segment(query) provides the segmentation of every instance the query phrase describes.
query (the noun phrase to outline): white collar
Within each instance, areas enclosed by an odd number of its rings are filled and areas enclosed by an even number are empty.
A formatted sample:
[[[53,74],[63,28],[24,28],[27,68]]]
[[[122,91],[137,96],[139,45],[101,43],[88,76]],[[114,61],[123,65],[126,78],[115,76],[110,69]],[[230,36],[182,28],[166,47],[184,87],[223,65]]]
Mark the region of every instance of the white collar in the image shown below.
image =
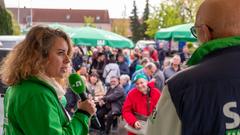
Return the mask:
[[[39,73],[37,76],[39,79],[45,82],[51,86],[53,87],[56,92],[58,97],[61,97],[65,95],[66,91],[67,90],[64,90],[62,86],[53,78],[51,78],[42,73]]]

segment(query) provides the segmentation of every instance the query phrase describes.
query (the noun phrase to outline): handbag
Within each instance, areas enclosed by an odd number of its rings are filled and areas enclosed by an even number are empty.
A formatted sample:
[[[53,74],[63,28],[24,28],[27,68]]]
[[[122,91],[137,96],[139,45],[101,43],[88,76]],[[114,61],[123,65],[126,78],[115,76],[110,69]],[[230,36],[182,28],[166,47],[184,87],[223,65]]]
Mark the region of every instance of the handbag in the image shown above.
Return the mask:
[[[124,127],[126,130],[137,135],[144,135],[144,134],[146,130],[146,121],[139,120],[142,126],[142,128],[141,129],[137,129],[133,127],[126,123]]]
[[[138,120],[138,122],[139,120],[142,126],[142,128],[141,129],[137,129],[133,127],[126,123],[124,127],[126,130],[137,135],[144,135],[144,134],[146,130],[146,125],[148,117],[140,114],[136,112],[133,113],[134,115]]]

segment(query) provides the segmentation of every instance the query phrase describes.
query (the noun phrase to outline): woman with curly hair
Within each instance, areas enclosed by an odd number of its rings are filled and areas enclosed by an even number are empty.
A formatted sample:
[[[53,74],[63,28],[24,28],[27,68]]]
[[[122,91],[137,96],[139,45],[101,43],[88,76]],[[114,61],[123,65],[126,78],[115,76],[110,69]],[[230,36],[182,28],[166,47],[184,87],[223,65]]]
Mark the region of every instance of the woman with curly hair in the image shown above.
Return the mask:
[[[0,76],[3,83],[9,86],[4,99],[4,119],[3,134],[10,135],[61,135],[65,134],[72,135],[88,135],[88,125],[89,117],[96,112],[94,101],[88,100],[82,102],[78,102],[78,108],[71,120],[67,115],[59,100],[65,93],[65,91],[59,80],[64,80],[69,65],[72,52],[72,46],[69,38],[63,31],[41,26],[34,26],[28,33],[25,39],[16,46],[7,56],[3,61],[0,68]]]

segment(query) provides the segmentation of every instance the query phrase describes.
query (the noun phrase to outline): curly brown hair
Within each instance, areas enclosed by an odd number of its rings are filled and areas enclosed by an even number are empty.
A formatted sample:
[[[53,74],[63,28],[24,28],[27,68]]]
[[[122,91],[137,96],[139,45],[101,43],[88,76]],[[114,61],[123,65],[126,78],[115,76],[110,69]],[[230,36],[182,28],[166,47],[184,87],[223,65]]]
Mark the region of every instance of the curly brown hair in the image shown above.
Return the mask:
[[[33,76],[38,74],[39,73],[44,71],[44,64],[46,63],[49,53],[49,51],[57,38],[62,38],[67,42],[68,46],[68,50],[67,54],[70,58],[72,55],[72,46],[70,38],[68,37],[66,33],[58,29],[54,29],[44,26],[39,26],[41,25],[33,27],[30,31],[29,31],[24,40],[14,47],[12,51],[5,57],[1,63],[0,70],[0,77],[3,83],[7,85],[13,85],[17,83],[21,80],[23,79],[27,79],[29,76]]]

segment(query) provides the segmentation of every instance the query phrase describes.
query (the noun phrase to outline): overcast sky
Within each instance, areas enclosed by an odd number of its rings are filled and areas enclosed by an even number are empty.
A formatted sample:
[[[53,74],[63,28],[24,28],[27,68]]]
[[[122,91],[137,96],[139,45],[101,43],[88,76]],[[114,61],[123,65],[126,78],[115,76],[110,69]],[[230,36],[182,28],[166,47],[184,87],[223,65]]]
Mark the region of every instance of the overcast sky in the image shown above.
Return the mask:
[[[57,8],[70,9],[68,8],[77,9],[108,9],[110,17],[113,18],[123,18],[124,9],[125,9],[124,7],[126,7],[126,16],[127,17],[130,15],[133,8],[133,0],[5,0],[5,3],[6,7],[19,7],[24,7],[24,6],[28,8],[32,7],[35,8]],[[145,7],[145,1],[147,0],[136,0],[137,8],[140,16],[142,13]],[[150,6],[159,5],[162,0],[149,0]]]

